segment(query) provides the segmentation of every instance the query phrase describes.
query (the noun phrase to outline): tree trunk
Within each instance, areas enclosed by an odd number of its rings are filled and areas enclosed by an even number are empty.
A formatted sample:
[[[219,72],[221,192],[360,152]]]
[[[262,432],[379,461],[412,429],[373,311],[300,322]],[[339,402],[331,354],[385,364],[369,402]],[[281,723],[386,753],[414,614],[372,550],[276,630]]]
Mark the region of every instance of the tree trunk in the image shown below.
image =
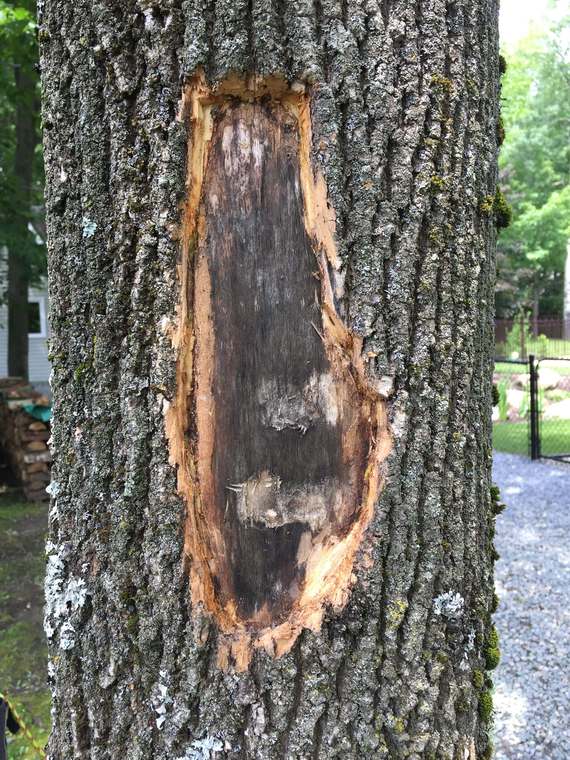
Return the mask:
[[[8,372],[9,376],[28,378],[28,279],[25,261],[19,253],[11,245],[8,251],[8,281],[7,294],[8,316]]]
[[[566,244],[566,259],[564,263],[564,337],[566,340],[570,340],[570,240],[568,240]]]
[[[15,237],[25,240],[28,235],[28,226],[31,211],[34,153],[38,140],[35,124],[37,106],[34,106],[34,90],[35,84],[26,72],[16,67],[15,72],[15,81],[18,98],[16,109],[14,175],[17,182],[14,227]],[[8,250],[8,372],[10,376],[28,377],[28,306],[29,266],[22,251],[10,246]]]
[[[532,314],[532,334],[534,338],[537,338],[539,329],[538,325],[539,315],[539,287],[536,283],[533,289]]]
[[[48,551],[46,624],[55,719],[48,752],[53,760],[76,758],[480,758],[489,756],[490,677],[499,652],[492,623],[494,507],[490,487],[494,256],[495,230],[488,200],[495,193],[499,75],[495,0],[456,3],[368,2],[156,2],[151,4],[45,0],[41,18],[54,399],[52,505]]]

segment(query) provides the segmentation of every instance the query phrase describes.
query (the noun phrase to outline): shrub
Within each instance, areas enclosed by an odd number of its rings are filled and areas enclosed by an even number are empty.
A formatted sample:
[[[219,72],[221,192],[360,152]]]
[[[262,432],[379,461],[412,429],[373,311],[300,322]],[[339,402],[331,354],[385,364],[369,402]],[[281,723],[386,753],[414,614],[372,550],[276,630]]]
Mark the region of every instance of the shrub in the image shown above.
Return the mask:
[[[501,380],[498,384],[498,402],[499,420],[503,422],[507,421],[508,415],[508,405],[507,396],[508,382],[505,380]]]

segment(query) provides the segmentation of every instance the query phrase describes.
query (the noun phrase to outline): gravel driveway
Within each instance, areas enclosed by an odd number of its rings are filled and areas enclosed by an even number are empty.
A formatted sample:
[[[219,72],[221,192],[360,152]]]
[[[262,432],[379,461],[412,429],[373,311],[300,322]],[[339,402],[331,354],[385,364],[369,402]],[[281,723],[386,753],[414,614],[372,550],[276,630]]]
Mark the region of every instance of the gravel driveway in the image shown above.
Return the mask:
[[[496,760],[570,760],[570,465],[544,461],[537,462],[515,455],[495,453],[494,478],[508,507],[497,520],[496,546],[501,557],[496,566],[496,585],[501,604],[495,618],[501,641],[502,660],[495,674],[495,691]]]

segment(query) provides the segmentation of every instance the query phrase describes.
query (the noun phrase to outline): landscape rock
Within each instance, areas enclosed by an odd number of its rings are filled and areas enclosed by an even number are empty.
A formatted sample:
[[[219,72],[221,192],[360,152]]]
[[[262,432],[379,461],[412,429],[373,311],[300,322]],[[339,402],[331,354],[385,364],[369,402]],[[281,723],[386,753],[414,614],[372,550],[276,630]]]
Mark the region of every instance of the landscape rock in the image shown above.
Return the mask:
[[[539,369],[538,380],[538,388],[545,390],[551,390],[557,388],[562,377],[554,370],[548,367],[544,367]],[[523,389],[527,389],[529,385],[529,374],[527,373],[516,375],[513,381],[515,388]]]
[[[507,403],[509,408],[517,412],[519,411],[522,402],[525,395],[526,391],[522,390],[518,388],[509,388],[507,391]]]
[[[568,398],[548,405],[543,412],[543,417],[549,419],[553,418],[564,419],[570,419],[570,398]],[[570,441],[569,443],[569,449],[570,447]]]

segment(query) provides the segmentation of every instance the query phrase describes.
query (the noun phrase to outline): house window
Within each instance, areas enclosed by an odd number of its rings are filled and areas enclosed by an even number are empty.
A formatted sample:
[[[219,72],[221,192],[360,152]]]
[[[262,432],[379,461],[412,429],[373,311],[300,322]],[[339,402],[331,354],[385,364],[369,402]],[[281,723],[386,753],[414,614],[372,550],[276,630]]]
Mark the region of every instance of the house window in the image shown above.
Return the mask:
[[[32,297],[28,299],[28,333],[29,337],[45,338],[47,334],[47,330],[46,309],[45,298],[39,297]]]

